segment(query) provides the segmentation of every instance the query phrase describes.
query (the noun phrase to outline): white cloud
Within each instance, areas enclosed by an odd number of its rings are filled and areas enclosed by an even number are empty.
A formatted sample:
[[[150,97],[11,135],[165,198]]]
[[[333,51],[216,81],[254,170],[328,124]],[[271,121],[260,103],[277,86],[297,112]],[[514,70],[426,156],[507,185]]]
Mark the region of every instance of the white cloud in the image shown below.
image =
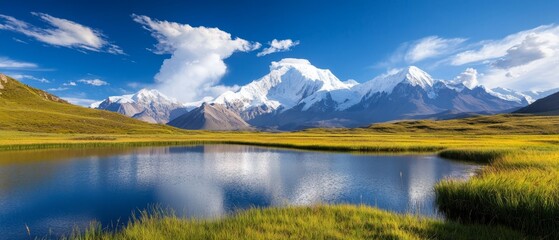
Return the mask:
[[[63,83],[63,86],[76,86],[77,85],[76,82],[71,81],[67,83]]]
[[[110,43],[102,33],[89,27],[80,24],[69,20],[58,18],[42,13],[32,13],[50,26],[38,27],[10,16],[0,14],[0,29],[18,32],[32,38],[45,43],[57,46],[100,52],[107,52],[113,54],[124,54],[123,50],[118,46]]]
[[[506,54],[491,64],[496,67],[506,69],[527,64],[536,60],[548,57],[554,54],[554,50],[553,47],[558,47],[552,45],[557,45],[559,41],[555,41],[555,44],[545,39],[543,39],[534,34],[530,34],[519,44],[514,46],[507,50]]]
[[[43,83],[50,83],[50,81],[49,80],[45,78],[41,78],[30,75],[24,74],[12,74],[11,77],[13,77],[15,79],[20,80],[27,79],[37,81]]]
[[[458,84],[462,84],[466,87],[470,89],[472,89],[479,85],[478,77],[478,73],[476,69],[472,68],[467,68],[467,69],[452,80],[453,83]]]
[[[18,61],[3,57],[0,57],[0,68],[5,69],[22,69],[37,68],[37,65],[34,63],[24,62]]]
[[[495,87],[504,87],[523,91],[530,90],[545,90],[559,87],[559,71],[556,70],[559,65],[559,26],[551,25],[546,25],[508,35],[502,39],[482,41],[474,45],[472,49],[462,52],[451,58],[450,64],[455,65],[480,64],[486,67],[479,79],[482,84],[492,88]]]
[[[78,82],[94,86],[101,86],[108,85],[110,84],[102,80],[98,79],[81,79],[76,82]]]
[[[227,71],[227,67],[224,61],[236,51],[246,52],[258,49],[262,45],[239,38],[232,38],[231,34],[217,28],[199,27],[193,27],[187,24],[156,20],[142,15],[132,15],[133,20],[140,24],[151,33],[157,42],[153,51],[158,54],[171,54],[170,58],[165,60],[155,78],[157,82],[157,88],[167,94],[185,102],[198,100],[208,96],[216,96],[227,90],[236,88],[220,84],[221,79]]]
[[[14,37],[13,39],[12,37],[13,40],[19,43],[25,44],[29,44],[28,43],[20,39]]]
[[[543,51],[546,55],[551,49],[556,48],[559,41],[559,27],[551,25],[547,25],[509,35],[502,39],[496,40],[490,40],[482,41],[476,44],[479,47],[462,52],[451,58],[451,65],[462,65],[470,63],[489,61],[500,58],[515,57],[508,54],[517,55],[535,54],[534,51]],[[527,60],[533,60],[534,56],[528,57]],[[540,55],[543,53],[535,53],[536,55]],[[523,54],[522,51],[528,51]]]
[[[46,90],[49,91],[54,92],[59,91],[63,91],[68,90],[68,88],[60,87],[56,88],[50,88]]]
[[[414,64],[420,62],[424,62],[428,60],[437,60],[434,64],[430,62],[431,65],[439,65],[442,57],[447,57],[452,54],[457,52],[464,47],[463,43],[467,40],[463,38],[442,38],[438,36],[429,36],[414,41],[402,43],[387,59],[372,66],[376,68],[384,68],[389,69],[397,67],[401,67],[404,65]]]
[[[62,99],[67,101],[75,105],[77,105],[87,107],[91,104],[95,102],[96,102],[96,100],[90,99],[81,98],[67,97],[61,97]]]
[[[269,43],[269,47],[264,49],[256,55],[259,57],[274,53],[279,52],[289,51],[291,48],[300,44],[300,41],[294,41],[290,39],[280,40],[274,39]]]
[[[418,40],[412,43],[404,56],[404,60],[409,63],[414,63],[430,58],[437,57],[443,55],[451,54],[459,45],[463,43],[467,39],[459,38],[455,38],[447,39],[436,36],[430,36]]]

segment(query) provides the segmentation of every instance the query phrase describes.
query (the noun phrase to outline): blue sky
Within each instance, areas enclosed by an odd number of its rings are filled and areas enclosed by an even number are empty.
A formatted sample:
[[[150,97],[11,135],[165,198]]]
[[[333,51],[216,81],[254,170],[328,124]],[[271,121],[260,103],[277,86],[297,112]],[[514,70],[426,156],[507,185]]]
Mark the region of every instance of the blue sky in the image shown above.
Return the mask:
[[[559,64],[559,1],[260,1],[136,1],[132,3],[119,1],[1,1],[0,6],[0,71],[18,77],[27,84],[48,90],[62,97],[80,99],[82,104],[109,96],[135,92],[143,87],[158,87],[184,101],[194,100],[245,84],[268,73],[270,63],[285,58],[305,58],[317,67],[329,69],[342,80],[352,79],[363,82],[381,74],[409,65],[415,65],[427,71],[436,78],[451,79],[468,69],[480,83],[492,87],[501,86],[522,90],[541,90],[559,87],[559,73],[553,69]],[[264,51],[274,39],[278,40],[272,50]],[[174,31],[182,34],[176,37]]]

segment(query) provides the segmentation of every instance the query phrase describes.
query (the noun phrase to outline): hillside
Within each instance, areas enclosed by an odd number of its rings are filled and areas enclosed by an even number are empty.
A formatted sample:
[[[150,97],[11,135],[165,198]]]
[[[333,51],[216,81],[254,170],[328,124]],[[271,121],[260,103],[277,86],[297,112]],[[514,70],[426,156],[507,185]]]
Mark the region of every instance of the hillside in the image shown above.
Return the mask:
[[[58,97],[26,85],[10,77],[0,74],[0,130],[10,130],[41,133],[79,133],[112,134],[137,134],[168,133],[179,132],[180,130],[170,127],[162,125],[150,124],[137,120],[112,112],[90,109],[73,105],[66,102]]]
[[[516,112],[517,113],[524,113],[542,115],[559,115],[559,92],[556,93],[551,95],[544,98],[538,100],[528,106],[521,109]]]
[[[438,134],[442,133],[465,134],[555,134],[559,134],[559,117],[549,116],[537,116],[518,114],[504,114],[502,115],[495,115],[471,117],[458,119],[446,120],[426,120],[404,121],[374,124],[368,127],[367,130],[371,130],[379,132],[394,133],[434,133]]]

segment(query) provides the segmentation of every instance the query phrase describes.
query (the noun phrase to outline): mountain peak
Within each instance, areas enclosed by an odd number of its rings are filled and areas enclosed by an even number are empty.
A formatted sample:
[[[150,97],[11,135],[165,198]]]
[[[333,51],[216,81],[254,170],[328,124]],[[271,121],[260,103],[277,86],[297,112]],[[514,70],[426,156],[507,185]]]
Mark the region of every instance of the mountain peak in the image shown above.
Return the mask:
[[[227,92],[218,97],[214,102],[228,106],[235,106],[237,111],[243,111],[250,108],[258,108],[263,107],[268,111],[272,111],[281,106],[286,109],[291,108],[299,104],[301,100],[319,91],[330,91],[338,89],[349,89],[355,84],[351,82],[345,83],[339,80],[330,70],[324,69],[320,69],[312,65],[309,60],[303,59],[287,58],[270,64],[270,73],[255,81],[242,87],[236,92]]]
[[[143,102],[147,103],[156,102],[162,102],[173,103],[178,104],[178,101],[175,99],[167,96],[155,89],[147,89],[145,88],[132,95],[131,99],[135,101],[136,102]]]
[[[396,72],[388,73],[377,77],[365,83],[358,86],[358,90],[364,94],[370,93],[379,92],[391,93],[394,88],[401,83],[406,83],[412,86],[419,86],[424,89],[428,90],[432,89],[434,82],[433,78],[429,74],[417,67],[413,66],[409,66]]]
[[[167,96],[155,89],[142,89],[133,94],[118,96],[111,96],[104,100],[91,104],[90,108],[102,109],[117,112],[127,116],[154,123],[165,123],[183,113],[188,111],[189,108],[193,108],[198,106],[188,106],[179,102],[175,99]]]
[[[271,74],[284,75],[293,75],[292,77],[296,77],[295,75],[300,75],[305,78],[312,81],[318,81],[324,83],[322,88],[325,90],[328,90],[345,87],[345,84],[335,77],[330,70],[326,69],[320,69],[313,65],[312,65],[310,61],[305,59],[286,58],[276,62],[271,62],[270,67]]]
[[[430,75],[421,69],[415,66],[408,66],[402,70],[397,74],[398,78],[403,78],[402,80],[407,82],[413,85],[414,86],[418,86],[418,85],[425,89],[425,88],[434,86],[433,85],[434,81]]]
[[[222,130],[248,130],[252,129],[249,124],[244,121],[238,114],[228,109],[223,105],[212,103],[203,103],[201,106],[189,112],[184,114],[169,122],[168,124],[179,128],[188,129]]]

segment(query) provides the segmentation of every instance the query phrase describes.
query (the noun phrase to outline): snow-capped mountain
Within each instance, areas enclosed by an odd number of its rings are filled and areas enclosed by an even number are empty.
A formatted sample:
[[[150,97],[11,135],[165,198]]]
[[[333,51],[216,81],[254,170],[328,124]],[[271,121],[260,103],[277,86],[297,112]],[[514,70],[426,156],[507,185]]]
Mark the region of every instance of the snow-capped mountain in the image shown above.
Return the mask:
[[[500,112],[521,107],[527,104],[503,99],[490,94],[488,90],[482,86],[476,86],[467,81],[445,81],[433,79],[430,75],[418,68],[412,66],[397,72],[377,77],[367,82],[350,87],[328,91],[318,91],[304,99],[296,106],[278,113],[263,116],[247,121],[256,126],[267,126],[274,125],[281,129],[295,129],[303,127],[326,126],[361,126],[376,122],[400,119],[421,118],[435,118],[440,115],[480,112],[489,113]]]
[[[302,100],[318,92],[328,92],[340,89],[349,89],[358,83],[354,81],[341,82],[330,70],[319,69],[312,65],[308,60],[287,58],[277,62],[272,62],[269,74],[240,88],[237,92],[227,92],[216,98],[215,103],[224,105],[228,108],[238,113],[243,119],[248,120],[276,111],[283,111],[294,107],[299,104]]]
[[[430,75],[418,68],[414,66],[410,66],[398,72],[392,74],[379,76],[371,80],[360,85],[354,86],[355,90],[363,96],[370,95],[376,93],[382,93],[391,94],[396,87],[401,84],[406,84],[413,87],[417,86],[426,91],[430,98],[435,98],[435,93],[433,87],[435,81],[433,79]]]
[[[540,99],[547,97],[558,92],[559,92],[559,88],[555,88],[553,89],[542,91],[525,91],[521,93],[525,95],[526,95],[532,98],[534,101]]]
[[[308,60],[288,58],[277,62],[271,62],[270,73],[242,87],[236,92],[226,92],[212,101],[204,100],[190,104],[182,104],[154,90],[144,90],[132,95],[112,97],[91,106],[117,112],[143,120],[153,122],[166,123],[182,115],[181,122],[196,122],[188,119],[202,114],[185,114],[188,110],[196,108],[199,112],[215,114],[216,120],[231,117],[238,117],[249,124],[258,128],[289,130],[311,127],[351,127],[362,126],[377,122],[402,119],[443,118],[479,113],[491,113],[510,112],[525,106],[541,97],[547,96],[545,92],[519,92],[502,88],[489,89],[479,84],[476,77],[478,73],[473,69],[468,69],[452,80],[438,80],[419,68],[412,66],[387,74],[381,75],[361,84],[353,80],[341,81],[329,70],[315,67]],[[204,108],[200,107],[204,101],[210,103],[213,110],[222,107],[228,110],[226,115],[223,111],[206,111],[209,105]]]
[[[382,75],[362,84],[345,83],[336,78],[330,71],[314,67],[307,60],[293,59],[286,59],[271,65],[271,73],[244,87],[236,93],[229,92],[217,98],[215,103],[222,104],[236,112],[246,121],[254,126],[289,130],[310,127],[324,127],[331,126],[350,127],[366,125],[375,122],[415,118],[434,118],[444,115],[481,112],[486,113],[493,113],[516,109],[528,104],[528,102],[515,99],[504,93],[499,94],[479,85],[476,79],[471,76],[475,75],[474,69],[469,69],[455,79],[448,81],[434,79],[427,73],[417,67],[411,66],[394,73]]]
[[[112,96],[102,101],[91,104],[89,108],[101,109],[120,113],[124,115],[148,122],[155,123],[166,123],[198,106],[195,105],[189,105],[180,103],[176,99],[168,97],[156,90],[143,89],[134,94],[119,96]]]
[[[491,89],[487,91],[489,92],[489,93],[497,97],[510,101],[516,101],[514,102],[529,104],[535,101],[533,97],[529,95],[511,89],[499,87]]]
[[[559,92],[559,88],[552,89],[544,91],[527,91],[521,92],[511,89],[499,87],[489,90],[488,92],[502,99],[514,101],[518,102],[531,104],[537,100],[544,98],[553,94]]]

